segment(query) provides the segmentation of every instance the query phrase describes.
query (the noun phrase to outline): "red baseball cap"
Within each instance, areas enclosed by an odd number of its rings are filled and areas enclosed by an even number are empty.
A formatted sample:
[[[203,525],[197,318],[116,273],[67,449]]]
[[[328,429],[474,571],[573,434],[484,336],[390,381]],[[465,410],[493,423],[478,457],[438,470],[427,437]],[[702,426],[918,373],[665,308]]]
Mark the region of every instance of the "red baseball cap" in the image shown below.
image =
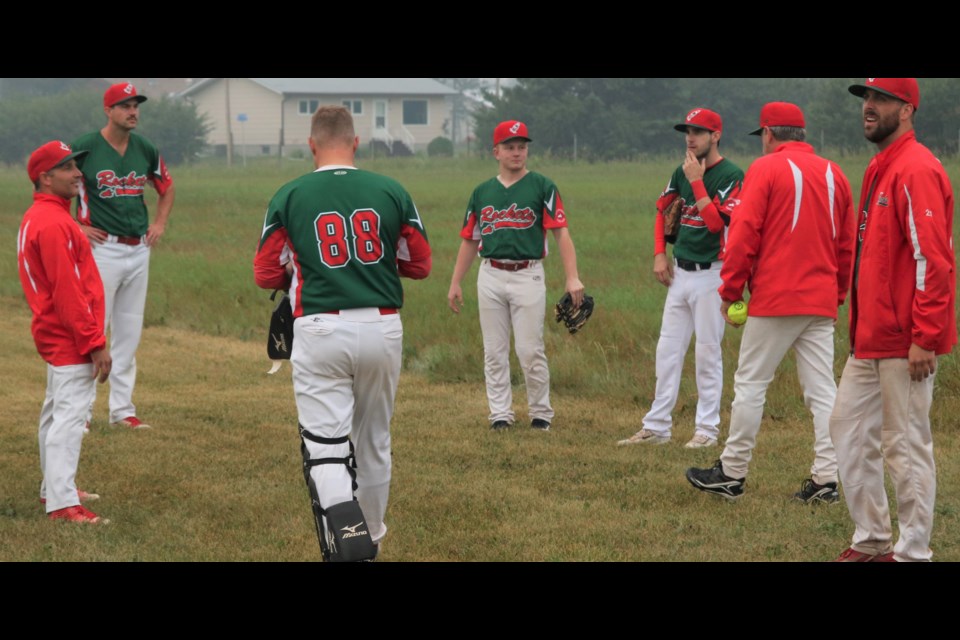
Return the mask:
[[[681,132],[686,132],[686,127],[691,126],[713,132],[722,132],[722,119],[716,112],[703,108],[697,108],[690,111],[685,118],[685,122],[675,125],[674,129]]]
[[[778,126],[805,128],[805,120],[802,110],[795,104],[784,102],[772,102],[764,105],[761,110],[760,117],[760,128],[749,133],[749,135],[761,135],[763,128]]]
[[[527,141],[532,141],[528,134],[527,126],[522,122],[515,120],[510,120],[499,123],[495,129],[493,138],[494,146],[503,142],[516,138],[524,139]]]
[[[104,95],[104,107],[111,107],[131,99],[136,99],[138,104],[147,100],[147,97],[138,94],[135,86],[131,83],[117,83],[108,88]]]
[[[916,111],[919,107],[920,95],[917,80],[913,78],[867,78],[865,85],[851,85],[848,90],[854,95],[862,98],[868,89],[893,97],[913,105]]]
[[[89,152],[85,150],[74,153],[67,143],[57,140],[46,143],[34,151],[30,156],[27,166],[28,175],[32,183],[37,181],[41,173],[48,172],[72,159],[83,157]]]

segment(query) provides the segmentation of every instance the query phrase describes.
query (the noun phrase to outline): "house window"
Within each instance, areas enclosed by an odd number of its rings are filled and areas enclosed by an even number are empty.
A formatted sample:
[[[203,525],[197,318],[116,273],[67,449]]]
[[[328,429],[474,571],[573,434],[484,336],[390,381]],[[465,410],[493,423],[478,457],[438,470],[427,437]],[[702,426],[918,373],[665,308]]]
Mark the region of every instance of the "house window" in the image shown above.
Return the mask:
[[[427,125],[427,100],[403,100],[403,125]]]
[[[362,115],[362,101],[358,99],[359,100],[343,100],[342,102],[343,106],[347,108],[353,115]]]
[[[311,116],[315,113],[319,106],[319,100],[299,100],[299,114]]]

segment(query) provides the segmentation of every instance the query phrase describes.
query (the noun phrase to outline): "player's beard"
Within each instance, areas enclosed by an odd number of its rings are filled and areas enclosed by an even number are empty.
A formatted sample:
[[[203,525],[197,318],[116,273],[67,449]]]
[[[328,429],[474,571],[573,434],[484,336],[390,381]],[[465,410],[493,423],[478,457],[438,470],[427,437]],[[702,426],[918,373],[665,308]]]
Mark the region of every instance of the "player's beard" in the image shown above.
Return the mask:
[[[865,131],[865,137],[871,142],[879,144],[896,132],[899,126],[899,119],[898,115],[899,111],[895,111],[883,116],[875,111],[864,115],[874,115],[878,118],[873,130],[869,132]]]

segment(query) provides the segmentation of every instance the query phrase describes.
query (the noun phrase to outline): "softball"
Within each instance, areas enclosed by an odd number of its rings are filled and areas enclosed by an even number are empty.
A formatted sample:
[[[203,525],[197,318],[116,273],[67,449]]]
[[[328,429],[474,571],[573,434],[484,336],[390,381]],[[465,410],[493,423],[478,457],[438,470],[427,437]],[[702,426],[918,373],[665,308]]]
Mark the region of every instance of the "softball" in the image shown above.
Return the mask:
[[[741,325],[745,323],[747,319],[747,304],[741,300],[733,303],[728,307],[727,314],[730,320],[736,324]]]

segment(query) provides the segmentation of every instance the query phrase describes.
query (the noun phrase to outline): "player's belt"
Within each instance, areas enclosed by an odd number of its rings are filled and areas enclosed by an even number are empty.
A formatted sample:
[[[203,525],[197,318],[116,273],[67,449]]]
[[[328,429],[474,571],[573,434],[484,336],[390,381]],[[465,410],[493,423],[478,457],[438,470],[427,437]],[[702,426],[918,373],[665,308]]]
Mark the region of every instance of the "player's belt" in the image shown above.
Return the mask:
[[[514,272],[527,268],[531,265],[531,261],[524,261],[513,263],[505,263],[490,259],[489,262],[490,266],[497,269]]]
[[[677,266],[682,269],[688,271],[694,271],[707,270],[711,269],[713,262],[697,262],[680,259],[678,258],[676,261]]]
[[[392,315],[398,313],[398,309],[394,308],[379,308],[380,315]],[[331,310],[333,311],[319,312],[325,314],[340,315],[340,310]]]
[[[140,245],[142,241],[141,237],[120,236],[116,236],[117,243],[131,246],[135,246]]]

